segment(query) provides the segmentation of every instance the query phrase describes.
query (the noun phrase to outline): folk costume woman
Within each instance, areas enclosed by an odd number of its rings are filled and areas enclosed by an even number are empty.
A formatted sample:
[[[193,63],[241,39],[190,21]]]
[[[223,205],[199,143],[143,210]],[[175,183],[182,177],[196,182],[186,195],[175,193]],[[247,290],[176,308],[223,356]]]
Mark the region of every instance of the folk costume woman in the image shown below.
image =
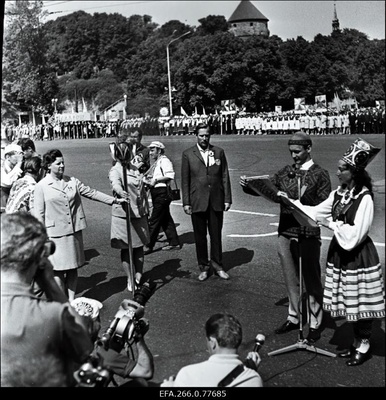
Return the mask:
[[[370,341],[373,320],[385,318],[385,299],[384,284],[379,256],[372,240],[368,235],[372,224],[374,213],[374,205],[371,179],[365,168],[380,150],[359,138],[352,145],[339,161],[337,175],[341,184],[324,202],[314,207],[305,207],[315,218],[318,223],[334,231],[334,236],[328,249],[323,305],[324,310],[330,313],[332,318],[344,318],[353,325],[354,341],[350,349],[338,354],[339,357],[350,358],[345,362],[349,366],[355,366],[360,365],[370,358]]]

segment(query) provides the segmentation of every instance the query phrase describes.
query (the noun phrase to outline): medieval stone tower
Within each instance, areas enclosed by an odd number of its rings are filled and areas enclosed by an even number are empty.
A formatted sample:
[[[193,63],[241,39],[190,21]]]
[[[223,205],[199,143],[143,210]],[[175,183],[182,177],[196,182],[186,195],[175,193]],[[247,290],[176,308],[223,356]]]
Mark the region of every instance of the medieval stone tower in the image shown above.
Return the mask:
[[[231,16],[228,21],[229,27],[229,31],[233,33],[236,37],[247,38],[254,35],[268,37],[270,33],[268,29],[268,23],[269,19],[264,16],[251,2],[252,1],[242,0]]]

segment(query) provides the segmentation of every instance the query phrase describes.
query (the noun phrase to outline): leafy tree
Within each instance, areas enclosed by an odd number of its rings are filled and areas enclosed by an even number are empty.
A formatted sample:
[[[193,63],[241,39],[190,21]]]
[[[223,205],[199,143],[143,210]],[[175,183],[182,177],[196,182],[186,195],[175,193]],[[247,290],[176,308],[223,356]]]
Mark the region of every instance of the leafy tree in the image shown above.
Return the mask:
[[[128,100],[127,111],[128,115],[136,115],[145,116],[146,113],[153,117],[158,117],[160,109],[163,105],[160,97],[149,93],[145,90],[138,93],[135,97]]]
[[[224,16],[218,16],[210,15],[208,16],[200,19],[197,21],[201,24],[197,29],[197,34],[200,35],[212,35],[216,33],[217,32],[227,32],[228,30],[228,23]]]
[[[365,106],[373,106],[375,100],[384,99],[385,93],[385,40],[377,41],[370,41],[359,46],[355,59],[355,63],[357,67],[356,79],[352,81],[349,87],[355,91],[359,103]]]
[[[125,79],[125,65],[130,57],[136,53],[137,49],[153,32],[158,25],[151,22],[151,16],[144,16],[134,15],[127,18],[117,13],[110,14],[102,13],[96,13],[92,16],[83,11],[79,11],[46,23],[46,29],[49,35],[50,58],[53,62],[54,67],[60,74],[74,72],[78,78],[91,79],[93,69],[110,69],[121,81]]]
[[[60,77],[60,97],[67,100],[74,105],[74,111],[76,112],[80,111],[79,104],[81,104],[84,99],[87,104],[93,105],[96,110],[103,110],[123,96],[125,92],[123,86],[111,70],[105,69],[97,73],[92,79],[79,79],[73,74]]]
[[[51,100],[58,91],[56,76],[51,69],[47,57],[47,49],[44,30],[42,26],[42,20],[46,15],[42,7],[42,1],[9,1],[6,5],[6,18],[5,35],[3,45],[3,88],[6,100],[25,109],[33,106],[35,110],[43,112],[52,109]]]
[[[181,35],[190,30],[191,30],[191,27],[177,20],[171,20],[166,23],[160,27],[159,32],[157,32],[159,38],[168,38],[171,40],[173,36],[175,38]]]
[[[166,57],[166,49],[169,43],[190,30],[191,34],[172,43],[169,49],[171,78],[173,89],[173,107],[177,111],[181,105],[188,113],[201,106],[212,113],[224,99],[235,99],[237,105],[246,107],[248,111],[272,110],[275,105],[281,105],[286,109],[292,109],[294,97],[305,97],[307,103],[313,104],[315,95],[326,94],[330,100],[337,91],[341,98],[352,92],[363,105],[373,105],[375,100],[383,99],[385,88],[385,40],[369,40],[367,35],[354,29],[344,29],[338,33],[325,36],[318,33],[312,42],[300,37],[284,41],[275,34],[267,38],[256,36],[243,40],[228,32],[228,24],[224,17],[211,15],[201,19],[197,29],[174,19],[159,27],[152,20],[151,16],[133,15],[127,18],[119,14],[96,13],[92,15],[80,11],[40,25],[31,16],[14,19],[8,30],[4,46],[3,87],[7,89],[8,100],[15,104],[16,99],[31,105],[40,102],[30,93],[39,93],[45,97],[45,105],[50,106],[51,97],[57,97],[55,71],[59,77],[60,91],[58,97],[77,107],[82,98],[95,109],[102,110],[126,94],[128,102],[127,113],[143,115],[147,112],[156,117],[161,106],[168,106],[168,75]],[[42,2],[20,1],[15,4],[31,6]],[[42,9],[36,6],[35,10],[43,16]]]

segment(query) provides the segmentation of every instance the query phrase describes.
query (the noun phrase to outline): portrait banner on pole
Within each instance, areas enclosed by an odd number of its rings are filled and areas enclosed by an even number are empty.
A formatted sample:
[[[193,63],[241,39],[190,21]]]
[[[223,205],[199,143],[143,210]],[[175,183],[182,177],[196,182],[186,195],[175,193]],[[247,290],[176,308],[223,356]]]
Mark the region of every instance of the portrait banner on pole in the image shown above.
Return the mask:
[[[223,111],[235,111],[237,109],[234,98],[229,100],[222,100],[221,103],[221,107]]]
[[[326,95],[318,95],[320,96],[315,96],[315,103],[316,109],[325,108],[327,108],[327,104]]]
[[[305,102],[305,98],[303,97],[301,98],[294,98],[294,109],[295,111],[304,110],[306,109]]]

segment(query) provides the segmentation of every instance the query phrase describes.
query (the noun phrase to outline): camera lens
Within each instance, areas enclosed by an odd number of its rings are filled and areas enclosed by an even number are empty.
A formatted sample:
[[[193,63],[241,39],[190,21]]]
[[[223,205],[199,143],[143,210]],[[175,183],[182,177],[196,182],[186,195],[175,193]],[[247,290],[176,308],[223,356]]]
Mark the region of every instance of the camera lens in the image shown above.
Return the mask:
[[[155,288],[155,284],[152,284],[148,282],[145,282],[140,288],[135,291],[133,300],[140,304],[140,305],[145,306],[146,302],[149,300],[153,293]]]

